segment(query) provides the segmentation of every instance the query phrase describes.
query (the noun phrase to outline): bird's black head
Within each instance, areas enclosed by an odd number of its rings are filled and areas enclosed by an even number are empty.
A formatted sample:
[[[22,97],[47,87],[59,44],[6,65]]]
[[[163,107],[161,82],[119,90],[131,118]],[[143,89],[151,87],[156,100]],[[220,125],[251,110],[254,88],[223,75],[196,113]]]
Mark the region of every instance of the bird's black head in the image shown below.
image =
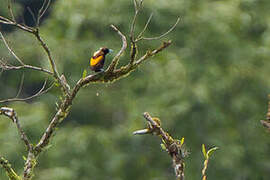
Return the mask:
[[[100,49],[102,50],[100,51],[103,51],[105,55],[111,52],[112,52],[112,50],[105,47],[104,47]]]

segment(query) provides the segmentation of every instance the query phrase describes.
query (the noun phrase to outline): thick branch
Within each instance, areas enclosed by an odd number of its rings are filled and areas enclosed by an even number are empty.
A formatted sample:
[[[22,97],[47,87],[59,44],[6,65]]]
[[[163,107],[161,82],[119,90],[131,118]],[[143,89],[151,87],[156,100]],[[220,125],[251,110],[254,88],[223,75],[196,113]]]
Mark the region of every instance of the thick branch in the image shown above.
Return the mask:
[[[11,164],[4,158],[0,156],[0,163],[2,167],[3,167],[6,172],[6,173],[10,180],[21,180],[21,179],[16,173],[11,166]]]

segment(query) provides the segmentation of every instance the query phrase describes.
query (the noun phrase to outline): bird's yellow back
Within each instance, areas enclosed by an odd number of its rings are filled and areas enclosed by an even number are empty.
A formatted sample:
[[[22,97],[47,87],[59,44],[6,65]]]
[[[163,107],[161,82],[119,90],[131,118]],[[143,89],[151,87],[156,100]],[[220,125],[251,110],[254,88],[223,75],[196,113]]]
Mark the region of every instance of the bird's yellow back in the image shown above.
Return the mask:
[[[100,55],[102,56],[98,56],[97,58],[93,58],[93,56],[90,61],[90,66],[94,66],[100,62],[103,58],[103,55]]]

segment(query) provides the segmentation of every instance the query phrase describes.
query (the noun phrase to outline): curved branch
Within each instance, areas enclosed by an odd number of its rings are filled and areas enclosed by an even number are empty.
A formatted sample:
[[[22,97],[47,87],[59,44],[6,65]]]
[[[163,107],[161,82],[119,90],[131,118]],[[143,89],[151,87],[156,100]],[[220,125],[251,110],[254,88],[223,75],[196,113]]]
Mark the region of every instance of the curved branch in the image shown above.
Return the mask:
[[[135,41],[137,42],[143,35],[147,28],[153,16],[153,14],[152,12],[148,19],[143,29],[138,36]]]
[[[113,72],[115,69],[119,61],[120,57],[124,52],[127,47],[127,41],[125,35],[122,34],[121,31],[120,31],[113,25],[111,25],[111,28],[117,32],[121,38],[122,40],[122,48],[120,50],[113,59],[111,63],[107,69],[106,72]]]
[[[151,38],[144,37],[138,38],[137,41],[142,40],[142,39],[145,40],[157,40],[162,38],[168,34],[175,29],[175,28],[180,20],[180,18],[178,18],[176,22],[168,31],[161,35],[156,37],[149,37]]]
[[[22,61],[14,52],[9,46],[4,37],[1,31],[0,30],[0,35],[5,45],[9,51],[21,65],[25,65],[24,64]]]
[[[41,89],[36,93],[33,95],[26,98],[17,98],[17,97],[9,99],[1,100],[0,99],[0,103],[14,102],[17,101],[25,101],[30,100],[34,98],[42,95],[48,92],[54,85],[54,83],[51,84],[53,85],[50,85],[46,90],[45,88],[47,83],[47,79],[43,84]]]

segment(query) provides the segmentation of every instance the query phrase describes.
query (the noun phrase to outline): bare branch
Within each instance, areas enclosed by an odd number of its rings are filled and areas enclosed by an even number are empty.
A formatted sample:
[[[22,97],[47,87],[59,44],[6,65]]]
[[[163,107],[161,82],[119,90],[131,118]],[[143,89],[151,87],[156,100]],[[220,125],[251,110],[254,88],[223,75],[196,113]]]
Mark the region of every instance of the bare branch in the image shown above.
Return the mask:
[[[44,42],[39,33],[39,31],[37,28],[35,29],[29,27],[25,25],[17,24],[17,23],[10,20],[1,16],[0,17],[0,23],[12,25],[19,27],[21,29],[31,33],[35,35],[36,38],[40,43],[42,47],[46,53],[48,57],[51,67],[53,71],[53,76],[59,83],[63,89],[63,90],[65,93],[65,94],[69,95],[69,90],[65,87],[68,87],[64,84],[65,83],[61,81],[60,76],[58,72],[56,67],[55,62],[52,57],[51,53],[46,43]],[[17,60],[19,59],[16,55],[14,56],[15,52],[13,55]],[[20,59],[20,63],[23,65],[24,65],[22,61]],[[1,35],[2,39],[3,39],[3,34],[2,37]],[[11,50],[10,47],[9,50]]]
[[[159,118],[152,118],[149,113],[145,112],[143,115],[145,119],[146,119],[148,124],[146,129],[138,130],[132,133],[135,135],[151,134],[156,135],[161,138],[162,142],[162,145],[167,152],[171,156],[176,177],[177,180],[184,180],[184,162],[183,160],[185,156],[183,145],[184,143],[184,139],[180,140],[174,139],[166,132],[161,128],[161,122]]]
[[[26,69],[30,69],[38,71],[41,71],[46,73],[50,75],[54,74],[48,70],[44,69],[44,68],[28,65],[24,64],[22,60],[18,57],[8,44],[3,35],[1,31],[0,30],[0,34],[1,38],[3,41],[5,45],[9,51],[13,56],[21,65],[22,66],[14,66],[1,63],[1,65],[0,65],[2,69],[7,70],[17,70],[25,68]]]
[[[48,3],[47,0],[44,0],[43,4],[38,13],[37,24],[38,27],[40,23],[40,20],[44,15],[49,7],[51,2],[51,0],[48,0]],[[47,5],[46,3],[47,1]]]
[[[21,79],[19,89],[16,96],[14,97],[17,98],[18,98],[22,90],[24,81],[24,74],[23,72]]]
[[[34,22],[37,23],[36,17],[35,16],[33,12],[30,7],[27,7],[27,9],[31,15]]]
[[[5,169],[6,173],[10,180],[21,180],[21,178],[19,177],[11,166],[11,164],[7,161],[9,160],[7,160],[1,156],[0,157],[0,165]]]
[[[47,83],[47,79],[43,84],[41,88],[38,92],[33,95],[26,98],[17,98],[17,97],[9,99],[1,100],[0,99],[0,103],[14,102],[17,101],[25,101],[30,100],[34,98],[38,97],[46,93],[50,90],[51,90],[54,85],[54,83],[52,83],[46,90],[45,88]]]
[[[9,46],[4,37],[1,31],[0,34],[0,35],[5,45],[9,51],[21,65],[25,65],[24,64],[22,61],[14,52]]]
[[[138,38],[137,41],[142,40],[140,39],[147,40],[157,40],[162,38],[168,34],[175,29],[175,28],[180,20],[180,18],[178,18],[176,22],[168,31],[161,35],[156,37],[149,37],[151,38],[144,37]]]
[[[17,27],[23,30],[28,32],[33,33],[35,32],[35,29],[32,28],[25,25],[19,24],[14,21],[10,20],[7,18],[0,16],[0,23],[6,24],[8,25],[12,25]]]
[[[46,73],[50,75],[53,75],[53,73],[48,70],[44,69],[40,67],[31,66],[31,65],[15,66],[7,64],[4,64],[0,59],[0,68],[3,70],[16,70],[25,69],[29,69],[39,71]]]
[[[134,33],[135,29],[135,26],[137,18],[138,15],[140,10],[142,9],[143,0],[140,1],[140,3],[137,2],[137,0],[133,0],[134,4],[135,13],[131,24],[130,30],[130,34],[129,36],[131,43],[130,60],[129,65],[132,66],[135,60],[137,52],[137,46],[135,40],[135,34],[134,36],[135,32]]]
[[[153,14],[152,12],[148,19],[146,24],[145,25],[143,29],[138,36],[135,41],[136,42],[142,37],[148,26],[153,16]]]
[[[24,142],[26,146],[28,151],[32,148],[32,146],[28,138],[21,127],[20,122],[19,124],[19,120],[15,111],[14,110],[14,109],[6,107],[1,107],[0,110],[0,115],[4,115],[11,119],[16,125],[20,135],[22,141]]]
[[[53,71],[53,77],[58,81],[62,88],[65,94],[69,96],[69,89],[66,88],[68,87],[65,83],[67,82],[63,82],[61,79],[56,66],[54,59],[53,59],[50,51],[47,45],[43,40],[40,35],[38,29],[34,32],[34,34],[36,38],[40,43],[47,55],[52,69]]]
[[[135,12],[135,14],[132,21],[130,29],[130,38],[133,42],[134,38],[134,36],[135,26],[137,18],[139,12],[142,8],[143,0],[140,0],[140,3],[137,2],[137,0],[133,0]]]
[[[132,22],[130,30],[130,38],[133,39],[134,35],[135,25],[137,17],[139,11],[135,8],[135,14],[133,19]],[[133,0],[135,1],[137,0]]]
[[[14,13],[13,13],[11,0],[8,0],[8,9],[11,17],[14,22],[15,20]]]
[[[118,53],[116,54],[111,63],[107,69],[106,72],[110,72],[114,71],[117,65],[121,55],[122,55],[127,47],[127,41],[125,35],[124,35],[113,25],[111,25],[111,28],[117,32],[121,38],[122,40],[122,47]]]

